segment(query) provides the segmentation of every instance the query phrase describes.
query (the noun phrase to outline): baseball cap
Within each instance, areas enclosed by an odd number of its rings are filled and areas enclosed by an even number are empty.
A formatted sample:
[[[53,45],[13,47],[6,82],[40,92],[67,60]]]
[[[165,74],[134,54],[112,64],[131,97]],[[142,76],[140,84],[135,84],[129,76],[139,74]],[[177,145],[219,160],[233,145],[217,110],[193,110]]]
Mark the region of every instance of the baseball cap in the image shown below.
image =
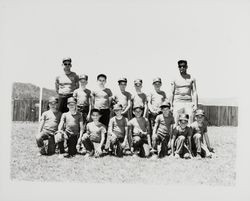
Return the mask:
[[[161,104],[160,108],[166,107],[170,108],[171,106],[170,102],[169,101],[165,101]]]
[[[137,106],[133,108],[133,112],[134,111],[139,108],[139,109],[143,110],[143,107],[141,106]]]
[[[122,105],[120,104],[116,104],[113,106],[113,110],[121,110],[122,109]]]
[[[70,103],[76,103],[76,102],[75,98],[71,97],[67,99],[67,103],[69,104]]]
[[[153,85],[156,81],[157,82],[163,83],[162,82],[160,77],[157,77],[153,79]]]
[[[188,121],[189,117],[189,115],[187,114],[180,114],[179,117],[179,121],[182,120]]]
[[[127,78],[123,77],[118,79],[118,83],[121,82],[127,82]]]
[[[142,84],[142,79],[136,79],[135,81],[134,79],[134,84]]]
[[[79,80],[84,79],[87,81],[88,80],[88,76],[84,74],[80,74],[82,75],[79,75]]]
[[[66,57],[62,59],[63,64],[66,60],[67,61],[72,62],[72,59],[70,57]]]
[[[201,115],[204,116],[205,114],[203,110],[202,109],[198,109],[195,113],[195,116]]]
[[[49,99],[49,103],[58,103],[58,99],[55,97],[50,97]]]

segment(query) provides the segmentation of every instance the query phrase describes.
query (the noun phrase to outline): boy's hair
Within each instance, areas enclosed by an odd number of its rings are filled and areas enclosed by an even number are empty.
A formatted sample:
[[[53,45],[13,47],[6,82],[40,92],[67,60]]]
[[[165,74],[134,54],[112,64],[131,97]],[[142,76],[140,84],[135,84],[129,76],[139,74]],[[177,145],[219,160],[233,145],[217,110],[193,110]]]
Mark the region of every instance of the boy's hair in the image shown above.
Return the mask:
[[[91,110],[91,115],[95,112],[99,113],[99,115],[101,115],[100,110],[95,108]]]
[[[100,74],[97,76],[97,80],[101,77],[105,78],[105,80],[107,80],[107,76],[104,74]]]
[[[183,63],[186,65],[187,65],[187,61],[185,60],[180,60],[178,61],[178,65],[179,65]]]

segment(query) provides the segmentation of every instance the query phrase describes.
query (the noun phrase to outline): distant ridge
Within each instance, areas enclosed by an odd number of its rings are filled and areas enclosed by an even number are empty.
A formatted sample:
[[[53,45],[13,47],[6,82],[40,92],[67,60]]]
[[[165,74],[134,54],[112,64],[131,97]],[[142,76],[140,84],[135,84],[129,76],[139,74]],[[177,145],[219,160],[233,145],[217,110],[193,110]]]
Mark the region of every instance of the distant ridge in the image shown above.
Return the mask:
[[[40,92],[40,88],[37,86],[33,84],[29,83],[14,82],[13,84],[12,91],[12,99],[39,99]],[[43,100],[47,100],[52,96],[57,96],[57,95],[56,91],[51,89],[43,88]]]

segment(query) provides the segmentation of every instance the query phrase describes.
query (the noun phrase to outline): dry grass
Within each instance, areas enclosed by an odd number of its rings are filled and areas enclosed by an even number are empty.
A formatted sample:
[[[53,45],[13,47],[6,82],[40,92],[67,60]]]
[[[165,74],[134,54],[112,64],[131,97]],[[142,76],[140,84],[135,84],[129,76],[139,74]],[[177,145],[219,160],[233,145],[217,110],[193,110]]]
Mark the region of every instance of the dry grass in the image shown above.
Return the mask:
[[[169,184],[173,185],[180,184],[187,184],[198,185],[202,184],[209,185],[224,185],[228,186],[235,185],[236,174],[235,170],[236,152],[236,138],[237,128],[233,127],[209,127],[209,134],[211,143],[216,152],[216,157],[209,159],[204,159],[200,160],[194,159],[188,160],[171,158],[167,157],[155,160],[151,159],[147,159],[135,158],[128,156],[121,158],[106,156],[102,158],[94,159],[96,158],[86,159],[81,155],[68,159],[59,159],[57,155],[49,156],[44,156],[36,157],[37,149],[35,139],[38,123],[27,123],[13,122],[11,145],[12,149],[11,154],[11,178],[15,180],[38,181],[55,181],[103,183],[129,183],[164,184]]]

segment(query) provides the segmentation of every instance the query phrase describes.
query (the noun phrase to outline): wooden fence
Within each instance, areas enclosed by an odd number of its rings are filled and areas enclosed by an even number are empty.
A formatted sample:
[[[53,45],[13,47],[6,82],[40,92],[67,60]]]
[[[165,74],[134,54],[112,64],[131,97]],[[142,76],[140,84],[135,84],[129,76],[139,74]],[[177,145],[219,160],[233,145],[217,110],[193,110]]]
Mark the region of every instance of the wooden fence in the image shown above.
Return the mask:
[[[199,108],[203,109],[205,111],[206,117],[209,123],[209,125],[214,126],[238,126],[238,107],[236,106],[215,106],[203,105],[199,105]],[[12,100],[12,120],[15,121],[38,121],[39,111],[39,100],[35,99],[27,99],[23,100]],[[48,101],[42,101],[42,112],[46,111],[48,108]]]

